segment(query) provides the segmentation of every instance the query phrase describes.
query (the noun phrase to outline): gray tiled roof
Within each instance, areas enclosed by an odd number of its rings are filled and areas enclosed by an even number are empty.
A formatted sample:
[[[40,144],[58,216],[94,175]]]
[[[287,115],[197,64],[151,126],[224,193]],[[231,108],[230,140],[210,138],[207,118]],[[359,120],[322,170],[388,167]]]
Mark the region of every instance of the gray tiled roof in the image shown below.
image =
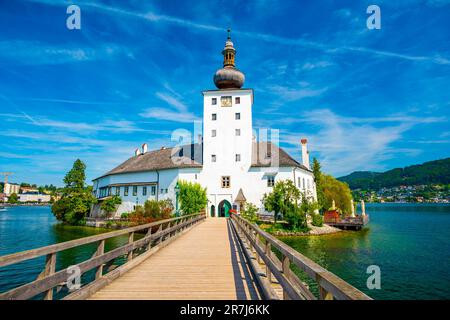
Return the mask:
[[[192,144],[180,147],[170,148],[166,148],[147,152],[147,153],[132,157],[121,164],[95,180],[110,175],[126,173],[160,170],[180,168],[202,168],[202,145],[198,144]],[[276,164],[278,154],[278,166],[283,167],[298,167],[305,170],[309,170],[290,156],[281,148],[269,142],[263,142],[255,143],[254,141],[252,149],[252,167],[270,167],[272,163]]]
[[[294,159],[285,151],[281,148],[276,145],[269,142],[253,142],[252,153],[252,167],[268,167],[272,166],[272,164],[276,167],[298,167],[310,171],[310,170],[300,163]]]
[[[180,147],[168,148],[163,148],[159,150],[150,151],[144,154],[133,156],[118,166],[97,179],[106,176],[116,174],[136,172],[159,170],[181,168],[202,168],[201,160],[202,162],[201,153],[201,145],[197,144],[192,144]]]

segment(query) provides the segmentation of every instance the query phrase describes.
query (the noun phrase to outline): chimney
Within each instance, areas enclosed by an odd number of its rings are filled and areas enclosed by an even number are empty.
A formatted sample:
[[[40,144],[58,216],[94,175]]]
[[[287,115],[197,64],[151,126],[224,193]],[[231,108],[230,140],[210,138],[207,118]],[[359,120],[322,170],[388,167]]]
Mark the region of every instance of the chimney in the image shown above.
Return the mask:
[[[309,153],[307,149],[307,140],[306,138],[302,138],[301,140],[302,154],[302,164],[309,169],[310,169]]]
[[[147,153],[148,149],[148,146],[145,142],[142,146],[142,152],[143,154]]]
[[[135,156],[139,156],[141,153],[140,149],[138,148],[136,149],[135,150]]]

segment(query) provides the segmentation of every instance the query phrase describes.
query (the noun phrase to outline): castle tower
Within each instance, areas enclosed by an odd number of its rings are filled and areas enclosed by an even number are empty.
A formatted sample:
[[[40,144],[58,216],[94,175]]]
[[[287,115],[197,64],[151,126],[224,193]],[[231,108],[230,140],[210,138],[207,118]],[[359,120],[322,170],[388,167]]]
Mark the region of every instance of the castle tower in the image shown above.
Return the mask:
[[[253,89],[242,89],[245,78],[244,74],[236,68],[235,61],[236,51],[229,32],[223,51],[223,67],[214,73],[214,83],[218,89],[203,91],[204,102],[203,117],[203,165],[204,177],[211,181],[205,181],[209,194],[229,194],[232,200],[238,193],[241,179],[243,179],[251,164],[252,142],[252,115]]]

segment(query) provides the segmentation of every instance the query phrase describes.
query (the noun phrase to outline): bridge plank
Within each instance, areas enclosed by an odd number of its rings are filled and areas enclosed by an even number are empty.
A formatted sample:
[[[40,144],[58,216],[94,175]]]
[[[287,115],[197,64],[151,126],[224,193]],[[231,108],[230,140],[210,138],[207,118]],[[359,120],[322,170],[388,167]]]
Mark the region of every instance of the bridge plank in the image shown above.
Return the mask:
[[[243,256],[236,245],[236,240],[230,230],[226,219],[208,218],[205,222],[197,226],[170,245],[159,251],[142,263],[92,295],[89,299],[218,299],[222,300],[247,299],[256,299],[260,298]]]

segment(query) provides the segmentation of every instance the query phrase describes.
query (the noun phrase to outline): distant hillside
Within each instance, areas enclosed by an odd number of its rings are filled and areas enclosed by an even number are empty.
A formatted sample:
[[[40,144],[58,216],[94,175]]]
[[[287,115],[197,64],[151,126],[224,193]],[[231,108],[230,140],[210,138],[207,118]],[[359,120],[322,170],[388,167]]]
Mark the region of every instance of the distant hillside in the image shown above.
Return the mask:
[[[436,183],[437,184],[450,184],[450,158],[432,161],[418,165],[414,165],[403,168],[396,168],[382,173],[366,171],[358,171],[342,177],[338,178],[338,180],[348,183],[351,189],[364,189],[377,190],[384,187],[393,187],[401,185],[419,185]]]

